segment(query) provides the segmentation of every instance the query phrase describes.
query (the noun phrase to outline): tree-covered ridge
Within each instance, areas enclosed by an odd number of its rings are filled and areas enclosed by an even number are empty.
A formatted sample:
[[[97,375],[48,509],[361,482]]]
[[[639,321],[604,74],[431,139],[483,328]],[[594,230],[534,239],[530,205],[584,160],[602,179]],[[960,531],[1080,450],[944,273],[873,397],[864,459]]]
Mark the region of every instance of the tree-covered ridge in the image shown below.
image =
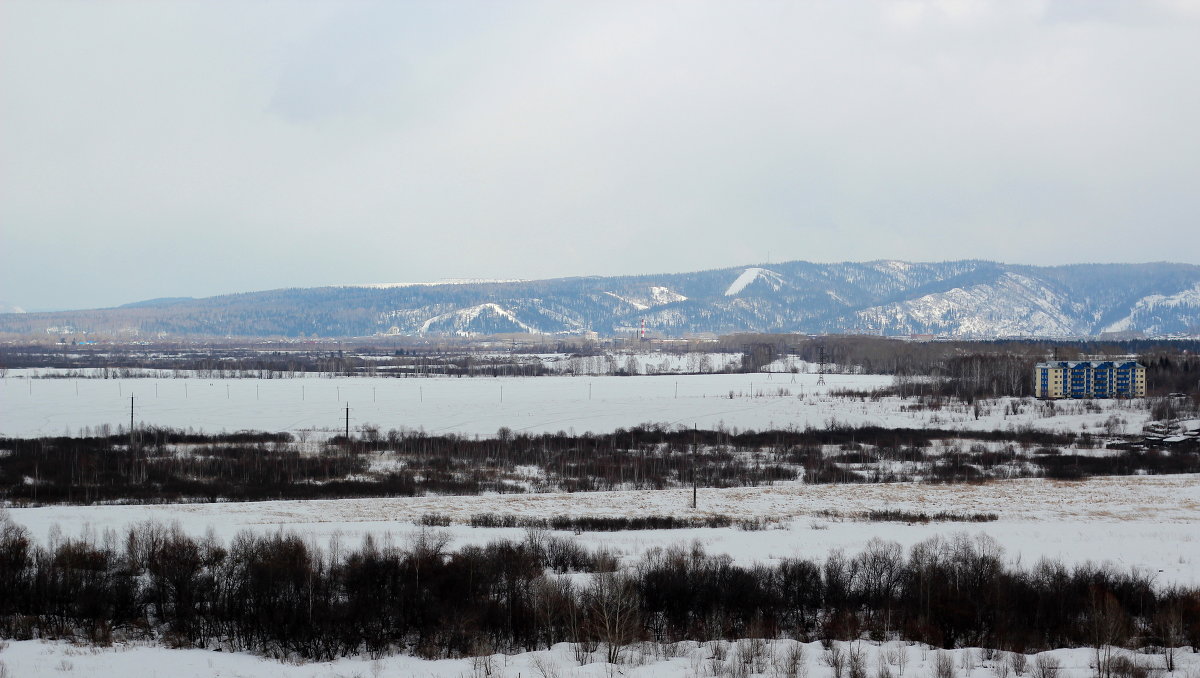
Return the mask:
[[[195,299],[161,299],[114,308],[51,313],[0,314],[0,332],[67,335],[83,332],[121,336],[190,335],[312,337],[365,336],[390,333],[405,335],[453,335],[525,332],[568,334],[593,331],[605,336],[627,334],[645,322],[648,330],[670,336],[700,332],[856,332],[890,334],[928,333],[972,337],[1017,336],[1088,336],[1108,332],[1141,332],[1153,335],[1198,331],[1200,312],[1200,266],[1180,264],[1097,264],[1039,267],[971,260],[939,263],[875,262],[823,264],[796,262],[685,273],[615,277],[579,277],[532,281],[371,287],[335,287],[283,289]]]

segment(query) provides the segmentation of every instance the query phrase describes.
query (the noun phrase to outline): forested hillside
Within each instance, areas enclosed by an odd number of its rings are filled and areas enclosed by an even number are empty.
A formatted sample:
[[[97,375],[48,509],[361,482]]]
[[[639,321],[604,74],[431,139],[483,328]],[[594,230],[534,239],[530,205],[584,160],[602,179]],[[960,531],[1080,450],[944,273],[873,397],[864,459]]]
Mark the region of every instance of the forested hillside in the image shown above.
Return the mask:
[[[182,335],[320,337],[387,335],[459,335],[519,332],[565,334],[593,331],[605,336],[628,334],[644,322],[648,331],[670,336],[699,332],[851,332],[888,334],[928,333],[964,337],[1038,336],[1077,337],[1112,332],[1157,335],[1200,332],[1200,266],[1180,264],[1094,264],[1039,268],[975,260],[937,263],[887,261],[827,264],[797,262],[686,273],[617,277],[580,277],[534,281],[478,282],[285,289],[194,299],[158,299],[115,308],[51,313],[0,314],[0,332],[27,334]]]

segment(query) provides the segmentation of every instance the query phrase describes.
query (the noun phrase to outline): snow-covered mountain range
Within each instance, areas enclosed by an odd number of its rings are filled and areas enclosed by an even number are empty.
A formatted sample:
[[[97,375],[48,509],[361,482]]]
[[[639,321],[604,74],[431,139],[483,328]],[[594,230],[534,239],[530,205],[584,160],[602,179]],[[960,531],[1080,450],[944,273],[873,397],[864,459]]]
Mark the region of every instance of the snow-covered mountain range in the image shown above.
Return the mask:
[[[1134,264],[1092,264],[1040,267],[972,260],[931,263],[888,261],[825,264],[794,262],[676,274],[495,281],[473,280],[275,290],[198,299],[159,299],[111,309],[0,315],[0,332],[29,333],[86,332],[145,336],[163,333],[245,336],[465,335],[522,332],[569,334],[592,331],[604,336],[627,334],[644,323],[648,331],[670,336],[701,332],[858,332],[890,335],[931,334],[976,338],[1020,336],[1081,337],[1111,332],[1147,334],[1200,333],[1200,266],[1168,263]]]

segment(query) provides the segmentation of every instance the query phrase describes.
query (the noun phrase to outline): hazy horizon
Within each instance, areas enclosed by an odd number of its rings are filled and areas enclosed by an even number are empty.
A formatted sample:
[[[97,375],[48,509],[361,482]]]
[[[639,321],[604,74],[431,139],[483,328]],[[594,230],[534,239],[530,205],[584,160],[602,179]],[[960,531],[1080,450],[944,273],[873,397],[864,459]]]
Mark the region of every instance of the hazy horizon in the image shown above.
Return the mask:
[[[1200,6],[1179,0],[1121,1],[704,2],[510,3],[193,1],[87,3],[13,0],[0,7],[0,301],[33,311],[108,307],[152,299],[323,285],[650,274],[734,267],[758,262],[980,259],[1034,265],[1163,261],[1199,264],[1200,90],[1186,85],[1200,69]]]

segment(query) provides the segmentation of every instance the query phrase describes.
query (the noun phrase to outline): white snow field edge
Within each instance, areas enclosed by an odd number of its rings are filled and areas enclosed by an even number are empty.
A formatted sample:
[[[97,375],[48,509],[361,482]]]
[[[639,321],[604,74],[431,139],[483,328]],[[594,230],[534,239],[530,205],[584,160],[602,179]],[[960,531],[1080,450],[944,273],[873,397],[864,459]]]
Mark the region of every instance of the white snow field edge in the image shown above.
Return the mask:
[[[136,424],[215,432],[240,430],[341,432],[349,405],[353,432],[369,424],[382,429],[422,429],[427,432],[490,436],[503,426],[518,432],[607,432],[646,423],[705,428],[770,429],[824,427],[832,423],[896,427],[986,430],[1026,427],[1063,431],[1100,430],[1111,415],[1119,416],[1124,430],[1137,431],[1150,418],[1143,401],[1096,401],[1049,404],[1019,398],[1019,414],[1012,414],[1006,397],[984,407],[978,417],[962,402],[939,410],[913,410],[914,399],[851,400],[830,395],[838,390],[869,390],[893,383],[887,375],[830,374],[820,386],[818,374],[762,373],[611,377],[392,378],[362,377],[275,379],[34,379],[7,377],[0,380],[0,436],[78,435],[87,427],[128,425],[132,395]]]
[[[666,648],[644,643],[627,647],[621,665],[603,664],[603,650],[593,653],[592,661],[580,666],[569,643],[560,643],[547,650],[475,659],[426,660],[406,655],[387,656],[379,659],[352,658],[300,664],[284,663],[252,655],[192,649],[170,649],[138,644],[105,648],[76,646],[65,642],[17,641],[0,650],[0,658],[11,676],[23,678],[60,678],[73,675],[130,678],[356,678],[394,677],[415,678],[460,678],[468,676],[492,676],[496,678],[611,678],[618,675],[633,678],[694,678],[698,676],[739,675],[728,671],[743,652],[753,657],[753,641],[682,642]],[[764,659],[746,677],[787,675],[773,670],[771,657],[781,663],[794,646],[803,645],[803,663],[798,674],[807,678],[833,678],[833,669],[824,664],[820,642],[802,644],[792,640],[768,640],[758,645]],[[866,654],[868,675],[877,676],[877,667],[884,662],[895,676],[898,668],[886,659],[887,651],[905,651],[904,677],[921,678],[932,676],[936,650],[898,642],[878,643],[856,641]],[[1007,661],[1007,653],[999,653],[987,660],[977,648],[950,649],[957,678],[996,678],[996,662]],[[1095,652],[1089,648],[1060,649],[1042,653],[1059,661],[1061,678],[1090,678],[1095,675]],[[1175,676],[1191,678],[1200,674],[1200,655],[1179,651]],[[1126,654],[1147,665],[1160,666],[1163,659],[1117,649],[1114,654]],[[720,644],[727,658],[722,662],[713,661],[713,649]]]
[[[472,528],[465,524],[474,513],[543,517],[556,516],[728,515],[737,518],[768,518],[776,522],[762,531],[718,528],[581,533],[577,538],[587,546],[607,546],[629,563],[651,548],[700,541],[710,553],[727,553],[742,565],[798,557],[822,559],[835,547],[857,553],[874,537],[895,541],[906,547],[931,537],[961,532],[991,536],[1004,550],[1007,562],[1029,566],[1045,556],[1071,564],[1108,561],[1123,570],[1133,567],[1154,574],[1157,583],[1199,584],[1200,576],[1200,475],[1104,477],[1068,482],[1039,479],[1000,480],[982,484],[863,484],[811,485],[794,482],[754,488],[700,489],[698,513],[690,509],[691,490],[636,491],[143,505],[55,506],[9,509],[10,517],[44,542],[53,532],[68,536],[124,529],[146,520],[176,524],[197,537],[209,530],[226,541],[242,530],[261,532],[291,530],[324,546],[335,534],[344,543],[356,542],[366,534],[403,541],[420,530],[413,521],[426,513],[447,515],[456,523],[445,530],[455,546],[483,543],[497,538],[524,539],[524,529]],[[917,512],[996,513],[995,522],[911,524],[854,520],[859,513],[889,509]]]

